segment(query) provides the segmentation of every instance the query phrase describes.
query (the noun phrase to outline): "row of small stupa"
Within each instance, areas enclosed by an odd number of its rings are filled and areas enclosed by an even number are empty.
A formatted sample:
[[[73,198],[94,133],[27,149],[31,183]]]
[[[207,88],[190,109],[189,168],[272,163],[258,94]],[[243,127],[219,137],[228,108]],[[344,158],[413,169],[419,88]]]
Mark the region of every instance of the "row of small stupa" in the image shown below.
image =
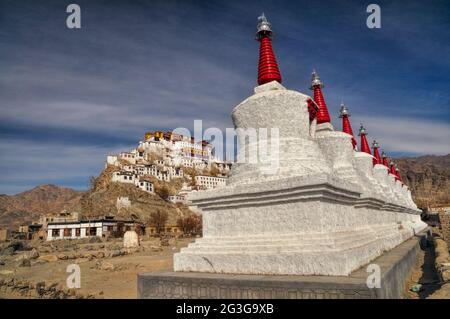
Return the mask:
[[[272,35],[271,25],[263,13],[259,18],[258,31],[256,37],[260,43],[258,71],[258,86],[273,81],[282,82],[282,78],[271,43]],[[308,109],[310,113],[310,120],[316,119],[317,124],[330,123],[331,121],[327,106],[322,92],[323,84],[315,70],[312,73],[312,81],[310,89],[314,92],[313,100],[308,100]],[[384,151],[383,151],[380,157],[379,150],[379,144],[374,140],[372,144],[374,157],[373,162],[374,165],[379,164],[386,166],[390,174],[394,175],[396,180],[402,182],[399,170],[393,161],[388,158]],[[347,107],[342,102],[339,117],[342,118],[342,131],[352,136],[353,149],[357,150],[357,142],[354,136],[352,128],[349,119],[350,115]],[[360,151],[372,155],[366,136],[368,135],[362,124],[359,130],[360,142]]]

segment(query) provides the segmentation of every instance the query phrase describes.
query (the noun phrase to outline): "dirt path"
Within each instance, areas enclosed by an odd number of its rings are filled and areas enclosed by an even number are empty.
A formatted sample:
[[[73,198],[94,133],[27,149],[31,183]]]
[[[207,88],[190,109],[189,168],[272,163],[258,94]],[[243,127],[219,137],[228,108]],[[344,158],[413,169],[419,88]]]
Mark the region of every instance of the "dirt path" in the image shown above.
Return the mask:
[[[437,290],[441,288],[440,287],[439,278],[435,266],[435,254],[434,247],[430,244],[419,252],[418,260],[413,270],[412,270],[410,278],[406,285],[406,298],[411,299],[423,299],[427,298]],[[420,292],[415,292],[411,291],[414,285],[418,284],[422,285]]]

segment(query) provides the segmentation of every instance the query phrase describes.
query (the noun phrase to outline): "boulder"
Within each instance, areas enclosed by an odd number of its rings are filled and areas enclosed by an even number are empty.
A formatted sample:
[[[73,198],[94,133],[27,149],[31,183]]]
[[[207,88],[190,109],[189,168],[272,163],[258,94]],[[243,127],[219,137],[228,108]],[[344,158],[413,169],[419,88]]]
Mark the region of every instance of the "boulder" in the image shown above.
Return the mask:
[[[106,261],[102,261],[97,264],[97,268],[101,270],[113,271],[115,270],[115,266],[111,263]]]
[[[54,255],[43,255],[38,258],[38,260],[44,260],[48,262],[54,262],[58,261],[58,256]]]
[[[105,253],[101,251],[97,252],[96,251],[95,256],[96,258],[100,259],[105,257]]]
[[[31,259],[37,259],[39,257],[39,253],[37,249],[35,248],[33,248],[33,249],[25,254],[26,258]]]
[[[59,254],[58,257],[57,255],[58,259],[63,260],[68,260],[69,258],[70,257],[66,254],[61,254],[63,253]]]
[[[24,258],[19,262],[18,266],[21,267],[30,267],[31,265],[30,259],[26,258]]]

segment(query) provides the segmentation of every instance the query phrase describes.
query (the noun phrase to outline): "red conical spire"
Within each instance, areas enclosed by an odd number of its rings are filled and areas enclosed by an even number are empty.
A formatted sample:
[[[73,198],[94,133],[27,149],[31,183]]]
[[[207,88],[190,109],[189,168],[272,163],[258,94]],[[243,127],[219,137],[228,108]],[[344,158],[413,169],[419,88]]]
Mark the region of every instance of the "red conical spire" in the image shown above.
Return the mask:
[[[397,177],[395,165],[393,161],[391,161],[390,164],[390,174],[394,175],[396,178],[395,177],[396,181],[398,179]]]
[[[389,170],[389,161],[387,156],[383,150],[382,153],[382,164],[388,168]]]
[[[382,161],[380,157],[379,150],[378,152],[379,146],[375,139],[372,144],[374,158],[373,161],[373,165],[380,164],[382,164]]]
[[[264,13],[258,18],[257,32],[256,36],[258,41],[260,42],[259,60],[258,71],[258,86],[272,81],[282,82],[281,76],[272,47],[271,42],[272,35],[271,24],[267,20]]]
[[[316,118],[318,110],[318,106],[317,105],[312,99],[308,98],[307,101],[307,106],[309,114],[310,123]]]
[[[314,94],[314,101],[318,104],[319,108],[317,115],[317,124],[325,123],[329,123],[331,121],[329,113],[322,93],[323,84],[315,70],[313,70],[312,75],[312,83],[310,89],[313,90]]]
[[[365,152],[369,154],[371,154],[370,148],[368,143],[366,137],[367,134],[365,129],[361,123],[361,126],[359,132],[359,136],[361,136],[361,140],[360,144],[361,152]]]
[[[350,115],[348,111],[348,108],[342,103],[341,102],[340,116],[338,117],[342,118],[342,128],[343,132],[348,134],[352,136],[352,142],[351,140],[354,149],[358,148],[357,147],[357,143],[353,133],[351,125],[349,119]]]

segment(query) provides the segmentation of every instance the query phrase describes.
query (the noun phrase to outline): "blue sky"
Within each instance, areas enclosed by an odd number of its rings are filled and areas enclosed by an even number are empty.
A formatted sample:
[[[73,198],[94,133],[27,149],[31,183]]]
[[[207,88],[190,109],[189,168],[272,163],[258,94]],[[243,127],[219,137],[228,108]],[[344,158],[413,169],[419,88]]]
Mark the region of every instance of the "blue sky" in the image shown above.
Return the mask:
[[[106,154],[131,149],[147,130],[192,127],[194,119],[203,119],[203,127],[232,127],[230,113],[234,106],[251,94],[256,81],[258,44],[254,39],[258,14],[264,11],[276,34],[273,44],[285,87],[309,94],[310,73],[315,67],[325,84],[324,93],[335,128],[341,129],[337,115],[341,99],[349,106],[354,130],[363,122],[371,139],[376,138],[384,149],[394,156],[450,153],[450,7],[449,1],[162,1],[12,1],[0,0],[0,193],[13,194],[43,183],[52,183],[85,190],[89,176],[98,174],[103,167]],[[81,8],[82,29],[66,29],[66,5],[77,2]],[[366,6],[375,2],[381,6],[382,29],[368,29],[366,25]]]

